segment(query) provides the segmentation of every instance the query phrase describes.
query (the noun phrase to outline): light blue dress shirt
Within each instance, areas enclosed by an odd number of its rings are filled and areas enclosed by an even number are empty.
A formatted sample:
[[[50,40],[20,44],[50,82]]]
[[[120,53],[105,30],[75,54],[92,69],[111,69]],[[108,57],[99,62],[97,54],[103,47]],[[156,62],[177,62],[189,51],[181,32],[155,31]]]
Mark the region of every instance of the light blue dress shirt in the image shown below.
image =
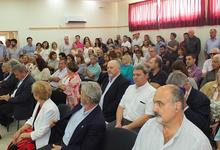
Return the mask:
[[[72,115],[65,129],[65,132],[63,138],[63,142],[66,146],[68,145],[71,138],[75,130],[80,123],[95,109],[97,105],[95,107],[90,110],[85,112],[84,110],[85,108],[83,107],[78,111]]]

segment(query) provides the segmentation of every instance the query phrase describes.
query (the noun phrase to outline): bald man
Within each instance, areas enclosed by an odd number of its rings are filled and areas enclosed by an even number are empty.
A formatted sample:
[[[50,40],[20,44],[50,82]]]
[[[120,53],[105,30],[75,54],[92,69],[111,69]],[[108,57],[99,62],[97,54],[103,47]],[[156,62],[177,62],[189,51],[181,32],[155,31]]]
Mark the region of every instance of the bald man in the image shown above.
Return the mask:
[[[124,78],[120,73],[120,63],[116,60],[111,60],[108,64],[107,66],[108,78],[104,79],[102,83],[101,82],[102,94],[101,99],[99,104],[102,109],[105,119],[106,122],[111,122],[115,120],[116,118],[116,111],[120,101],[127,88],[129,85],[129,81]]]

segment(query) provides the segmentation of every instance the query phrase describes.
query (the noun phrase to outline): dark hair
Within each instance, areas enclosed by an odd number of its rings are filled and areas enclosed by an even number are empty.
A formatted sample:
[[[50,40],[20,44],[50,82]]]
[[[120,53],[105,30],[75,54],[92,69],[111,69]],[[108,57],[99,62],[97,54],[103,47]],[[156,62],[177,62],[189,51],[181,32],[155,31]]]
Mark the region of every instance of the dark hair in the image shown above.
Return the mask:
[[[17,40],[15,39],[11,39],[11,42],[13,42],[17,44]]]
[[[165,48],[167,47],[163,44],[159,47],[161,48]]]
[[[91,42],[90,38],[87,36],[85,38],[84,36],[83,43],[85,46],[86,42],[86,38],[87,38],[90,45],[91,46],[92,45]]]
[[[49,47],[49,45],[48,41],[44,41],[42,44],[42,48],[45,42],[47,44],[46,49],[50,48]]]
[[[80,35],[76,35],[75,38],[78,37],[80,38]]]
[[[143,58],[143,51],[139,49],[134,52],[136,53],[140,53]]]
[[[42,48],[42,44],[39,42],[35,44],[37,45],[36,46],[40,45]]]
[[[85,63],[85,61],[83,55],[80,54],[76,54],[76,57],[79,57],[81,59],[81,63]]]
[[[26,40],[27,40],[31,39],[32,41],[32,37],[27,37]]]
[[[48,59],[52,59],[52,56],[56,54],[56,52],[52,51],[51,51],[48,57],[50,58]]]
[[[71,61],[75,62],[75,59],[73,55],[71,54],[69,54],[65,57],[69,57],[68,56],[73,60]]]
[[[101,48],[102,44],[100,38],[96,38],[95,40],[95,45],[94,43],[95,47],[97,47]],[[97,44],[96,42],[97,40],[98,42]]]
[[[64,58],[65,59],[67,59],[67,57],[65,53],[64,52],[60,52],[59,55],[60,56]]]
[[[176,33],[173,32],[170,34],[174,36],[175,39],[177,37]]]
[[[186,31],[183,35],[189,35]]]
[[[107,40],[107,44],[113,44],[114,43],[112,38],[110,38]],[[110,43],[109,41],[110,39]]]
[[[186,57],[189,56],[190,56],[194,59],[198,59],[197,58],[194,54],[187,54]]]
[[[187,71],[185,63],[181,60],[176,60],[172,65],[172,67],[171,65],[172,70],[178,70],[185,74],[187,77],[188,75],[188,71]]]
[[[39,55],[38,56],[36,59],[36,63],[39,70],[40,71],[41,71],[45,68],[47,68],[47,65],[43,58]]]
[[[76,63],[74,62],[69,63],[67,64],[67,68],[72,72],[77,72],[78,71],[78,67]]]

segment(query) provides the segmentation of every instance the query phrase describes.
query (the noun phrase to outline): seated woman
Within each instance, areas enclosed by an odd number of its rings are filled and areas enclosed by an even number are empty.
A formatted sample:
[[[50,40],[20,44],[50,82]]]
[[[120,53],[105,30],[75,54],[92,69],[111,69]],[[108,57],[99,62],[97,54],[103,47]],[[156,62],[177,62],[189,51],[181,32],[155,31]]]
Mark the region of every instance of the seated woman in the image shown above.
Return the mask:
[[[37,81],[37,80],[41,80],[48,81],[48,80],[50,76],[50,72],[49,68],[48,68],[46,63],[43,58],[39,55],[34,54],[36,55],[36,66],[35,68],[31,70],[31,74],[33,78]]]
[[[59,61],[57,58],[57,53],[53,51],[51,51],[49,55],[48,66],[50,70],[52,73],[56,71],[58,69]]]
[[[125,54],[122,58],[122,63],[120,71],[123,76],[128,80],[129,80],[130,83],[133,83],[133,67],[132,63],[131,56],[127,54]]]
[[[54,91],[53,92],[53,98],[52,100],[57,104],[62,103],[66,103],[72,108],[78,104],[80,96],[79,91],[81,80],[78,73],[77,74],[78,67],[76,63],[68,63],[67,66],[67,74],[64,78],[59,81],[58,86],[58,90]],[[63,99],[66,97],[66,100]],[[64,96],[65,95],[67,96]]]
[[[48,82],[42,81],[36,81],[32,86],[32,90],[34,98],[36,99],[37,103],[31,118],[16,132],[13,139],[13,143],[16,143],[25,138],[30,138],[34,141],[35,141],[36,146],[36,150],[48,144],[51,131],[50,124],[51,120],[59,120],[60,116],[58,108],[50,98],[52,91],[50,86]],[[24,132],[24,131],[31,128],[34,131],[27,133]]]
[[[76,60],[78,67],[78,71],[77,71],[81,79],[83,80],[85,75],[85,70],[87,66],[85,63],[83,55],[77,54],[76,56]]]

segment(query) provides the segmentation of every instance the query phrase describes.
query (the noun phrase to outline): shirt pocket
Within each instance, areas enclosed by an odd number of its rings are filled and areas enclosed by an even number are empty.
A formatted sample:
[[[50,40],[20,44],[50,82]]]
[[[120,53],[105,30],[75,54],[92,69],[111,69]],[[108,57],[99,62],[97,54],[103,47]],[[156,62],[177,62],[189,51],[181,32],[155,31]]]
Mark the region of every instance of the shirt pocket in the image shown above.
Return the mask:
[[[136,112],[141,115],[145,114],[146,103],[142,100],[139,100],[136,107]]]

